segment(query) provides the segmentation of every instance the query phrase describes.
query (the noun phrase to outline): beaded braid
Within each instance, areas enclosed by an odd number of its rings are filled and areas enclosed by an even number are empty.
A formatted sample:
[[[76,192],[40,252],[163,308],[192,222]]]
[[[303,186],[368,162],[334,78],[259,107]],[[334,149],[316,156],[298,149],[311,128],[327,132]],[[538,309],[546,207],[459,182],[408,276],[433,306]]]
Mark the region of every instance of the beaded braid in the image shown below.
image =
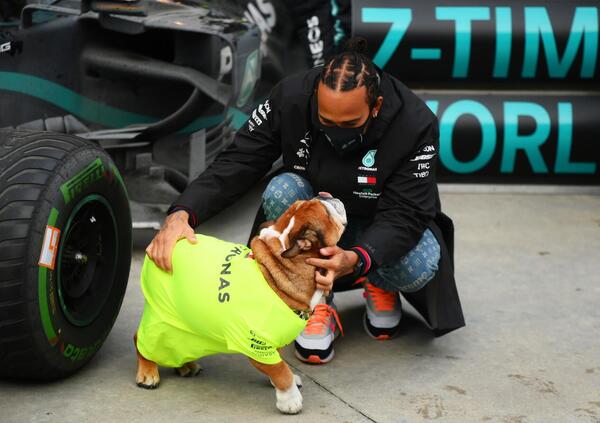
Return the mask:
[[[324,65],[321,77],[321,82],[326,86],[332,89],[342,91],[349,91],[362,86],[365,86],[367,90],[367,100],[370,107],[373,107],[377,98],[378,90],[380,82],[380,77],[376,70],[374,65],[370,59],[364,54],[366,47],[366,40],[358,37],[353,37],[347,42],[344,51],[334,56]]]

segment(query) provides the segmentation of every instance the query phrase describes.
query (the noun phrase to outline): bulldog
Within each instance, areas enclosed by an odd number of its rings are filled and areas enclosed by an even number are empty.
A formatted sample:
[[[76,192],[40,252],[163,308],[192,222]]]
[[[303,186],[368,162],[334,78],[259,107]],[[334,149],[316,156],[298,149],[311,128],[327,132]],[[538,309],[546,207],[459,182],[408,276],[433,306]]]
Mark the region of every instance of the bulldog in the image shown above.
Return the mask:
[[[344,206],[340,200],[322,195],[311,200],[294,202],[276,221],[263,224],[258,236],[252,238],[250,248],[203,235],[197,235],[198,243],[192,244],[183,239],[176,243],[173,253],[173,273],[168,273],[159,268],[146,256],[141,275],[141,285],[145,300],[144,310],[134,340],[138,361],[136,382],[139,387],[153,390],[160,382],[158,366],[175,368],[180,376],[196,376],[202,368],[194,360],[217,353],[240,353],[246,355],[253,366],[268,377],[276,391],[276,406],[282,413],[293,414],[300,412],[302,407],[302,396],[298,388],[302,385],[300,377],[292,373],[279,354],[281,348],[290,343],[302,332],[310,314],[317,304],[324,301],[323,291],[316,288],[313,266],[306,264],[305,260],[310,257],[322,258],[319,251],[324,247],[337,245],[347,223]]]

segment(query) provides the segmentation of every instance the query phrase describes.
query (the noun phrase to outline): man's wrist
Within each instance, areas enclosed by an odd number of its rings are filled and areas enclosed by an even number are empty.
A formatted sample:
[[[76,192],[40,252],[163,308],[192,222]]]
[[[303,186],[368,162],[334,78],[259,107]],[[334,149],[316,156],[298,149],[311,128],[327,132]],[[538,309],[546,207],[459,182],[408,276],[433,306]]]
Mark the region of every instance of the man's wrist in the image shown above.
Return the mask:
[[[196,216],[194,212],[188,208],[184,206],[178,205],[172,205],[167,211],[167,215],[169,215],[169,216],[181,211],[185,212],[187,216],[187,221],[189,225],[193,228],[195,228],[198,224]]]
[[[371,268],[372,264],[371,258],[367,252],[361,247],[356,246],[349,249],[357,255],[358,259],[353,276],[356,277],[362,276],[368,273]]]
[[[175,219],[189,221],[190,216],[188,212],[184,210],[178,210],[168,215],[168,218],[175,220]]]
[[[344,250],[345,261],[346,263],[341,271],[342,273],[338,274],[338,278],[339,277],[347,275],[351,275],[356,267],[356,263],[359,261],[358,254],[351,250]]]

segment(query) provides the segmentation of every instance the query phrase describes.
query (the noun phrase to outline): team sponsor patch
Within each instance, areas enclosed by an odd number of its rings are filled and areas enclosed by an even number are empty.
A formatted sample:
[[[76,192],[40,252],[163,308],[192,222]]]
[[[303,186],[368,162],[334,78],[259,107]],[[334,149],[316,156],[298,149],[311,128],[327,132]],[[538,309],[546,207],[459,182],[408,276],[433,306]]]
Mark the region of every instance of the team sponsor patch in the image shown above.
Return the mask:
[[[429,176],[430,172],[428,171],[422,171],[424,172],[419,172],[413,173],[414,177],[417,178],[425,178]]]
[[[357,182],[360,184],[375,185],[377,182],[376,177],[372,176],[358,176],[357,178]]]
[[[418,155],[411,159],[409,160],[412,161],[429,160],[435,156],[435,153],[431,154],[428,154]]]
[[[376,199],[381,195],[381,192],[372,192],[372,190],[367,188],[365,188],[360,191],[353,191],[353,194],[358,197],[362,199],[367,199],[371,200]]]
[[[248,129],[251,133],[257,126],[260,126],[268,117],[267,115],[271,112],[271,108],[268,100],[261,104],[253,110],[249,119],[248,120]]]
[[[50,226],[46,226],[46,229],[42,246],[40,257],[38,264],[39,266],[49,268],[50,270],[54,270],[56,257],[58,250],[58,245],[60,237],[60,231],[58,228]]]
[[[362,163],[365,167],[370,168],[375,164],[375,155],[377,151],[376,149],[372,149],[374,150],[369,150],[365,155],[362,160]]]

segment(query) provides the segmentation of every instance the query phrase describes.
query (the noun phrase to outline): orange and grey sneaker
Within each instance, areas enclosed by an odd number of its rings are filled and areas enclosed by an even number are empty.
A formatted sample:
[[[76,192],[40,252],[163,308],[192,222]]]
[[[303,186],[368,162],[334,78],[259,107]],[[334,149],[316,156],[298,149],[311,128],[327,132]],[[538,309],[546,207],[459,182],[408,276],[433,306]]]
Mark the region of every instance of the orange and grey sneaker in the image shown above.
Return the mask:
[[[298,359],[304,362],[314,364],[326,364],[334,358],[333,342],[340,332],[343,336],[343,330],[334,303],[330,305],[326,304],[317,304],[302,333],[298,335],[295,341],[295,354]]]
[[[363,324],[368,335],[375,339],[384,340],[390,339],[397,332],[402,315],[401,305],[398,292],[394,291],[387,291],[377,287],[366,279],[363,281],[364,291],[363,295],[366,301],[366,310],[363,316]]]

